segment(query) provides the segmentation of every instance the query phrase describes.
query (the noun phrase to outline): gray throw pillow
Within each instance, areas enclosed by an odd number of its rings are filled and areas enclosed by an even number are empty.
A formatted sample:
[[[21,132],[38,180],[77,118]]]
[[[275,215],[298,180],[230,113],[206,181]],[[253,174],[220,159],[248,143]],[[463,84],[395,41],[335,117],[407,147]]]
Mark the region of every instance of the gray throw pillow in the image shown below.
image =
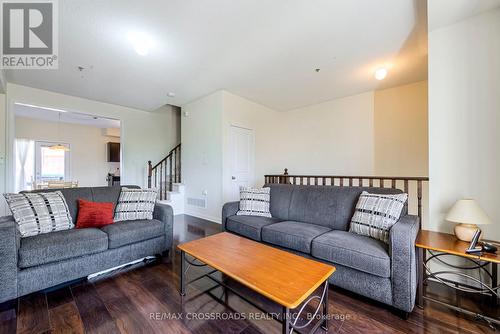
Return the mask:
[[[262,188],[240,187],[240,199],[239,210],[236,215],[243,215],[256,216],[271,217],[270,208],[270,187]]]
[[[3,194],[18,226],[21,237],[27,237],[57,231],[72,229],[74,226],[67,204],[63,195],[59,190],[54,192],[36,193]]]
[[[373,194],[363,191],[358,200],[350,226],[350,232],[371,237],[382,241],[388,244],[389,238],[389,233],[392,226],[399,220],[401,213],[408,198],[408,194],[404,193],[392,195],[388,194]]]
[[[149,220],[153,219],[153,212],[157,197],[157,189],[138,189],[122,188],[116,208],[115,212],[114,221],[139,220]]]

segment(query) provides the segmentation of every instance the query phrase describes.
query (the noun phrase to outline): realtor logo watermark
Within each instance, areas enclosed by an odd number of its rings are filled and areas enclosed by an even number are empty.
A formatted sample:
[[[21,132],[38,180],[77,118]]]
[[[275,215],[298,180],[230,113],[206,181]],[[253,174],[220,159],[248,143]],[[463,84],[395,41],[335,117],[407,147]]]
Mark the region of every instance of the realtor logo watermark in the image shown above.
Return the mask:
[[[57,0],[1,0],[1,7],[2,28],[1,35],[2,40],[1,45],[1,67],[5,69],[58,69],[58,5]]]

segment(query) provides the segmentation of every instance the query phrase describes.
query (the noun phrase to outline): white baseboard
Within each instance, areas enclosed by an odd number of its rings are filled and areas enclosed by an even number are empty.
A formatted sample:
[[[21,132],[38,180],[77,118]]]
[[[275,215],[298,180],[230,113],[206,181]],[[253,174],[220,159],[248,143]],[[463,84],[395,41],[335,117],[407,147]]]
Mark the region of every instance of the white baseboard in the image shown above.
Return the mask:
[[[219,224],[221,224],[222,218],[220,217],[216,217],[208,215],[201,214],[197,212],[190,212],[189,210],[185,210],[185,212],[184,214],[198,218],[206,220]]]

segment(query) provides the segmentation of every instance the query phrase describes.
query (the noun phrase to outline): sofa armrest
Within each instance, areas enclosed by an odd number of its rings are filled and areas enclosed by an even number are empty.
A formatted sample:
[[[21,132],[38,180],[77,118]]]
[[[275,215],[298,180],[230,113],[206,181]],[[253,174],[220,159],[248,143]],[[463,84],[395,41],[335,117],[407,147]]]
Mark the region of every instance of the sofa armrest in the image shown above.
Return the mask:
[[[234,201],[236,202],[229,202],[225,204],[224,205],[222,211],[222,230],[225,231],[226,229],[226,222],[227,218],[234,215],[238,212],[239,208],[239,201]]]
[[[416,293],[417,281],[417,276],[416,253],[415,242],[419,229],[419,220],[418,216],[409,215],[405,215],[391,228],[389,241],[391,261],[391,271],[393,306],[406,312],[411,312],[414,306]]]
[[[161,221],[165,222],[165,238],[166,236],[165,250],[172,248],[173,238],[173,209],[170,205],[158,203],[156,203],[154,209],[153,214],[153,218]]]
[[[20,245],[20,235],[18,231],[17,226],[12,216],[0,217],[0,303],[17,298],[17,296],[18,252]]]

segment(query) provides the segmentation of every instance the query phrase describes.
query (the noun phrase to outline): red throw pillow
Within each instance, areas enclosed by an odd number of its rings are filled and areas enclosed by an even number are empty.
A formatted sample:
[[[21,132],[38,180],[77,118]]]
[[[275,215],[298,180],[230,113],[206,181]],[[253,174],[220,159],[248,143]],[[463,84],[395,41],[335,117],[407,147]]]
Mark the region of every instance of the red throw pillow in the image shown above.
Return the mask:
[[[97,202],[93,202],[80,199],[78,200],[79,206],[79,210],[77,219],[76,228],[85,228],[94,227],[99,228],[113,223],[114,213],[114,203]]]

